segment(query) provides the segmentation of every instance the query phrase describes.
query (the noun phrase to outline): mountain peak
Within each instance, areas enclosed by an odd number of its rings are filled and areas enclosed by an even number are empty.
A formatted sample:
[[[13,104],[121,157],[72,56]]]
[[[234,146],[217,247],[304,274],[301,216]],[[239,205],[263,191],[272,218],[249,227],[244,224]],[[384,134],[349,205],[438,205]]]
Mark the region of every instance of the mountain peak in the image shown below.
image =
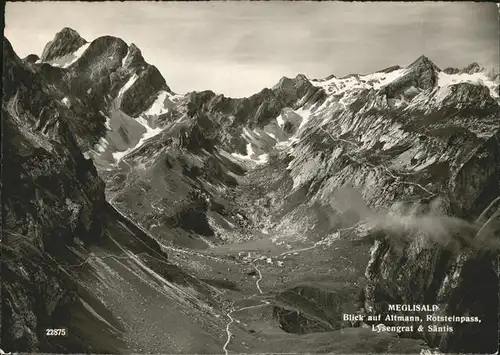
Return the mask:
[[[431,68],[436,71],[441,71],[429,58],[422,54],[419,58],[409,65],[408,64],[407,69],[420,68],[429,69]]]
[[[85,39],[81,37],[77,31],[69,27],[65,27],[55,35],[53,40],[47,43],[40,58],[44,61],[49,61],[66,55],[74,52],[83,45],[87,43]]]
[[[480,65],[476,62],[473,62],[469,65],[460,71],[463,73],[472,74],[482,71],[482,69]]]
[[[68,27],[64,27],[63,29],[56,34],[56,38],[58,36],[70,37],[77,38],[81,38],[80,34],[75,30],[72,28]]]
[[[430,59],[423,55],[422,54],[419,58],[405,68],[406,69],[404,75],[395,80],[386,86],[384,90],[388,97],[392,98],[413,87],[424,90],[434,87],[437,83],[438,79],[438,73],[441,71]]]
[[[297,74],[295,78],[291,78],[284,76],[280,79],[278,83],[272,88],[274,89],[283,89],[293,87],[299,87],[310,82],[304,74]]]

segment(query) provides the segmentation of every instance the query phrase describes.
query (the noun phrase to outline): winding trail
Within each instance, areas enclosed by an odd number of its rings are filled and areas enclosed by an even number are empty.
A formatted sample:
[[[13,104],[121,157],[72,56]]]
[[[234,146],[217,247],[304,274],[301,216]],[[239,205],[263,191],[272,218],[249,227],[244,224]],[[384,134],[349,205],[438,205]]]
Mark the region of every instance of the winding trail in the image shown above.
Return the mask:
[[[253,268],[257,271],[259,275],[259,279],[256,282],[256,286],[260,294],[264,293],[263,292],[262,289],[261,289],[259,284],[263,277],[260,270],[256,267],[254,263],[252,262],[251,264]]]
[[[230,321],[226,326],[227,339],[222,349],[224,350],[225,355],[228,355],[228,352],[227,347],[229,344],[232,337],[232,334],[230,330],[230,325],[234,322],[234,318],[230,315],[235,311],[232,307],[231,311],[226,315],[229,317]]]
[[[226,325],[226,329],[227,339],[222,349],[226,355],[230,354],[227,349],[233,335],[230,329],[231,324],[237,321],[232,316],[233,313],[245,310],[262,307],[270,304],[270,301],[260,300],[261,304],[252,306],[248,306],[236,309],[232,306],[230,311],[226,314],[230,320]],[[256,282],[256,286],[260,294],[264,294],[259,284],[263,277],[261,272],[254,263],[252,260],[251,264],[254,269],[258,272],[259,278]],[[252,296],[248,298],[249,300]]]

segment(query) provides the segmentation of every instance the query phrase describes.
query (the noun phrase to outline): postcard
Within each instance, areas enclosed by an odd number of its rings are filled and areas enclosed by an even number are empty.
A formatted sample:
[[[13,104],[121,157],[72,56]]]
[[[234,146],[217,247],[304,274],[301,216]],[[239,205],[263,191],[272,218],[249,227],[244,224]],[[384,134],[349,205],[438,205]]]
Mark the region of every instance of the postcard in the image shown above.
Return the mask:
[[[102,354],[477,354],[498,352],[498,254],[500,246],[500,9],[495,3],[467,2],[164,1],[38,1],[6,3],[3,50],[2,131],[1,338],[1,353]]]

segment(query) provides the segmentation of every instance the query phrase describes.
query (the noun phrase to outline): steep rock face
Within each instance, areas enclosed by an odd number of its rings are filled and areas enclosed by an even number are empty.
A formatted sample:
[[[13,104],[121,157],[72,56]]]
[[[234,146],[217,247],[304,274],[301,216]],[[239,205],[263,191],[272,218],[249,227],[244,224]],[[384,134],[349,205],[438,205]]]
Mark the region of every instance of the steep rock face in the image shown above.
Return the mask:
[[[2,327],[1,348],[6,351],[25,352],[81,352],[114,353],[127,349],[138,351],[145,348],[173,352],[201,352],[201,343],[210,353],[220,349],[217,331],[221,328],[214,308],[216,304],[212,289],[168,262],[167,255],[156,241],[106,202],[103,183],[90,159],[83,157],[70,128],[71,116],[65,104],[58,99],[59,92],[35,69],[20,60],[14,52],[9,42],[4,40],[4,92],[2,106],[3,134],[3,173],[2,304]],[[164,319],[169,316],[184,324],[180,328],[201,342],[180,344],[167,337],[179,328],[166,329]],[[67,337],[57,338],[46,335],[46,328],[67,328]],[[148,316],[148,329],[144,329],[141,316]],[[141,289],[140,297],[135,293],[133,289]],[[137,308],[141,303],[147,307]]]
[[[2,110],[4,125],[4,167],[8,172],[3,178],[4,232],[2,270],[3,293],[2,346],[8,349],[20,349],[27,351],[51,348],[42,335],[45,327],[50,328],[52,315],[67,309],[75,296],[75,286],[63,271],[57,268],[57,260],[64,251],[64,246],[73,243],[75,237],[87,242],[99,240],[102,236],[104,219],[100,212],[105,203],[104,186],[91,162],[86,160],[80,152],[64,119],[60,116],[55,101],[48,98],[38,78],[22,66],[9,43],[4,40],[4,74],[4,92]],[[31,96],[36,92],[38,97]]]
[[[159,91],[164,90],[170,92],[170,90],[161,74],[155,66],[147,65],[147,67],[141,71],[137,79],[129,90],[126,91],[123,97],[120,108],[127,114],[132,117],[136,117],[150,107],[156,98],[156,95]]]
[[[424,90],[434,87],[437,82],[437,72],[441,70],[425,56],[422,56],[407,67],[405,74],[385,87],[385,91],[388,97],[394,97],[406,89],[413,87]]]
[[[129,46],[128,52],[126,58],[125,57],[123,66],[127,68],[131,67],[136,68],[140,68],[140,67],[144,68],[147,64],[145,60],[142,55],[142,53],[138,47],[133,43]]]
[[[464,216],[468,214],[474,216],[479,215],[489,204],[494,196],[500,193],[499,179],[500,155],[500,144],[499,146],[500,131],[498,131],[473,151],[466,161],[452,177],[449,182],[449,186],[453,196],[455,197],[452,202],[456,210],[462,212],[458,214]]]
[[[49,61],[57,58],[62,57],[75,51],[83,45],[87,43],[76,31],[70,28],[66,27],[59,32],[55,35],[53,40],[46,45],[40,58],[44,61]]]

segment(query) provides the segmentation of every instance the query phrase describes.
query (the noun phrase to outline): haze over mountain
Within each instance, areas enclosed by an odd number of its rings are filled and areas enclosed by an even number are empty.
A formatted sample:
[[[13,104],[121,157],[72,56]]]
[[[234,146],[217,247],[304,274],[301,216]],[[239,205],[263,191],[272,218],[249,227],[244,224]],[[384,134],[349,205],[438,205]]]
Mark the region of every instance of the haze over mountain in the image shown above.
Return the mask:
[[[4,91],[2,109],[4,128],[4,238],[2,242],[2,350],[15,352],[224,353],[298,352],[303,353],[414,353],[435,348],[445,352],[488,353],[497,348],[498,318],[498,277],[496,266],[500,228],[500,73],[473,62],[465,66],[441,68],[425,55],[366,74],[339,75],[334,72],[319,80],[297,73],[243,98],[230,98],[213,91],[180,93],[136,44],[112,35],[89,39],[70,27],[60,29],[39,53],[18,57],[8,40],[4,40]],[[388,314],[387,304],[438,304],[436,315],[478,317],[482,322],[453,323],[454,332],[417,331],[417,326],[429,321],[412,320],[414,331],[373,331],[371,325],[404,326],[404,321],[346,321],[342,314]],[[45,328],[68,328],[68,337],[48,337]],[[411,313],[426,320],[423,313]]]
[[[196,90],[210,90],[234,97],[248,96],[274,84],[282,76],[294,76],[301,72],[311,78],[322,78],[334,73],[339,76],[355,73],[369,73],[396,63],[408,63],[424,53],[440,67],[464,67],[474,61],[486,67],[497,67],[500,60],[498,42],[500,25],[494,3],[448,3],[430,2],[398,3],[300,2],[292,3],[270,2],[204,2],[200,3],[180,2],[17,2],[7,4],[5,33],[20,56],[24,57],[32,52],[39,53],[56,32],[66,26],[74,28],[85,38],[113,35],[134,43],[142,50],[146,58],[157,66],[172,87],[180,93]]]

